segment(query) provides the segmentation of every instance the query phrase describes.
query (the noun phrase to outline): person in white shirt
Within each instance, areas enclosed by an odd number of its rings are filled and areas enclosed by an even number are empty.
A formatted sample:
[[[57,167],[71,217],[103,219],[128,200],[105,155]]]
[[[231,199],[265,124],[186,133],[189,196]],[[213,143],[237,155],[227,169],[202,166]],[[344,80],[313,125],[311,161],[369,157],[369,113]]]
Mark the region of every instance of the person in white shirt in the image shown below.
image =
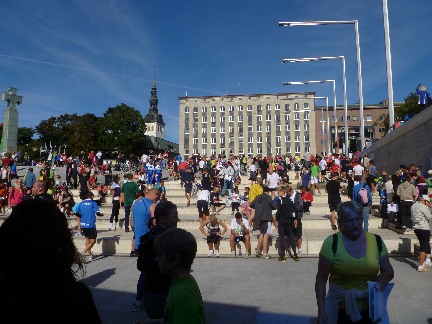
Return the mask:
[[[241,243],[242,241],[245,245],[246,251],[247,251],[244,257],[247,258],[251,255],[250,234],[249,229],[250,231],[249,222],[239,211],[235,215],[234,219],[231,220],[230,227],[231,231],[230,240],[231,253],[232,257],[236,257],[236,245]]]
[[[327,163],[325,159],[323,158],[322,158],[319,163],[320,171],[320,181],[321,183],[325,182],[326,172],[327,167]]]
[[[360,164],[358,164],[353,167],[354,176],[355,175],[362,176],[364,172],[364,167]]]
[[[275,193],[279,184],[280,180],[280,176],[276,173],[273,170],[273,168],[269,168],[269,172],[267,176],[267,180],[266,181],[269,188],[271,192],[271,196],[273,200],[274,199]]]
[[[202,226],[203,222],[203,216],[207,217],[210,215],[209,211],[210,197],[210,193],[209,191],[204,189],[199,192],[197,199],[197,207],[198,209],[200,226]]]

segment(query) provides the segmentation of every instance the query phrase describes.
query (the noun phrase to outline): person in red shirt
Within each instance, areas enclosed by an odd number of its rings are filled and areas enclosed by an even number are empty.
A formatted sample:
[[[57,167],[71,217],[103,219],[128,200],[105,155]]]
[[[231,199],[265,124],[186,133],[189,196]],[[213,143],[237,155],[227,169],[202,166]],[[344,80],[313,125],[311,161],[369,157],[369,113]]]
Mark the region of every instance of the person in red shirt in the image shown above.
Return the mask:
[[[308,187],[302,187],[302,192],[301,196],[303,201],[303,210],[305,214],[310,214],[310,210],[309,209],[311,205],[313,200],[313,196]]]

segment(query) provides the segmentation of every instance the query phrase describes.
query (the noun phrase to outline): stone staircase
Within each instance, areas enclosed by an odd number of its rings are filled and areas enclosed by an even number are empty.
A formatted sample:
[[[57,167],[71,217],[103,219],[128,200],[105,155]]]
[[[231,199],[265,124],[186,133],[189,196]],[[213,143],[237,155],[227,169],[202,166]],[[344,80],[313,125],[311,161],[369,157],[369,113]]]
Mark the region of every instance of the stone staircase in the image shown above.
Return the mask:
[[[322,195],[315,195],[310,214],[303,217],[303,233],[302,252],[303,256],[318,256],[324,238],[336,232],[330,228],[330,215],[327,202],[327,196],[323,188],[324,184],[320,184]],[[124,209],[121,208],[119,217],[120,227],[115,231],[109,231],[109,218],[111,214],[111,199],[109,195],[100,208],[104,216],[97,217],[97,227],[98,233],[97,242],[92,250],[94,254],[113,255],[128,255],[131,250],[131,243],[133,236],[133,232],[126,233],[123,228],[124,218]],[[177,226],[188,230],[196,237],[198,244],[198,256],[207,256],[208,248],[204,235],[199,230],[198,213],[196,207],[196,197],[192,197],[190,206],[186,207],[186,199],[179,181],[170,181],[166,180],[165,185],[167,192],[167,199],[177,204],[180,221]],[[411,254],[416,251],[414,245],[419,243],[413,232],[405,234],[382,228],[383,223],[380,217],[371,216],[369,223],[369,231],[381,235],[390,253],[398,255],[403,254]],[[220,241],[220,256],[231,256],[229,242],[229,230]],[[273,232],[271,236],[269,253],[276,256],[279,243],[277,237],[277,231],[273,226]],[[231,209],[228,205],[218,217],[228,226],[232,218]],[[74,236],[75,244],[80,251],[84,248],[85,240],[83,236]],[[252,253],[256,247],[259,231],[255,230],[251,236]],[[238,187],[242,193],[245,187],[251,185],[246,176],[242,176],[242,184]],[[78,227],[74,216],[68,218],[70,228],[74,232]],[[79,201],[78,190],[72,190],[75,201]],[[376,195],[372,197],[374,205],[379,205],[379,199]],[[292,187],[296,188],[297,181],[292,179]],[[6,216],[0,214],[0,223],[2,223]],[[343,201],[348,200],[347,196],[342,196]],[[100,177],[97,181],[102,182],[104,178]],[[294,172],[289,176],[294,179]],[[62,172],[58,168],[57,172]]]

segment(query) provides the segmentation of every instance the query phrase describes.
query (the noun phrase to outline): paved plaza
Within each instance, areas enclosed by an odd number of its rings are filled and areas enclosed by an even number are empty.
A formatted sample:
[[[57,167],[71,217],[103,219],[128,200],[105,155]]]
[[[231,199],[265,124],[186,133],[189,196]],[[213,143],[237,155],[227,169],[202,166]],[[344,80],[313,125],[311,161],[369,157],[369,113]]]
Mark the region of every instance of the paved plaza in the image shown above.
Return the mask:
[[[300,262],[281,263],[276,260],[216,258],[197,258],[192,267],[192,273],[197,280],[203,297],[208,323],[313,323],[317,311],[314,287],[318,258],[302,258]],[[83,282],[90,286],[103,323],[133,323],[147,318],[145,312],[131,313],[131,305],[134,300],[138,275],[136,268],[136,257],[101,257],[86,266],[86,275]],[[391,323],[432,323],[432,273],[416,273],[416,259],[412,257],[395,257],[390,259],[395,271],[394,288],[389,298],[388,309]]]

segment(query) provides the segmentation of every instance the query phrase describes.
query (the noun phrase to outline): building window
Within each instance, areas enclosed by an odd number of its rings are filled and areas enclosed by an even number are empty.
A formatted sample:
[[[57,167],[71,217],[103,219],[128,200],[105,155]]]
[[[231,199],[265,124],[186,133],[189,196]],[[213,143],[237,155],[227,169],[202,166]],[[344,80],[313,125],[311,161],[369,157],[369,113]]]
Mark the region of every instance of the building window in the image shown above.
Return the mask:
[[[295,124],[295,131],[300,131],[300,125],[299,124]]]
[[[262,115],[257,115],[257,121],[262,121]]]
[[[309,112],[304,112],[304,120],[309,120]]]
[[[305,152],[310,152],[310,147],[309,146],[305,146]]]
[[[239,144],[243,144],[243,137],[241,136],[238,138]]]
[[[342,115],[340,118],[339,116],[339,121],[342,122],[344,121],[344,117]]]
[[[271,105],[269,104],[267,104],[266,107],[267,110],[271,110]]]
[[[280,105],[278,104],[275,105],[275,110],[280,110]]]
[[[271,121],[271,115],[266,115],[266,121]]]
[[[257,132],[262,132],[262,126],[258,125],[257,128]]]
[[[253,126],[248,126],[248,132],[253,132]]]
[[[303,107],[305,110],[309,110],[309,103],[305,102],[303,103]]]
[[[198,107],[194,107],[193,110],[194,113],[198,113]]]
[[[205,134],[207,133],[207,128],[205,127],[202,128],[202,133]]]
[[[248,138],[248,143],[253,143],[253,138],[254,137],[250,136]]]
[[[309,142],[309,135],[305,135],[304,137],[304,141],[307,142]]]
[[[207,123],[207,118],[208,117],[204,116],[202,118],[202,123]]]
[[[276,142],[279,143],[281,142],[281,136],[276,136]]]
[[[216,139],[217,138],[213,137],[211,139],[211,144],[216,144]]]
[[[234,110],[234,106],[230,106],[229,109],[230,112],[233,112]]]
[[[214,123],[216,122],[216,117],[214,116],[209,117],[211,118],[211,122]]]
[[[189,107],[185,107],[184,111],[185,113],[189,113]]]
[[[286,124],[288,125],[285,125],[285,129],[286,131],[290,131],[290,124]]]
[[[216,133],[216,127],[211,127],[211,133]]]
[[[193,154],[198,154],[198,149],[197,148],[193,148],[192,152],[193,150]]]
[[[243,126],[239,126],[238,129],[238,131],[240,134],[243,133]]]
[[[202,155],[206,155],[206,149],[204,148],[202,148]]]
[[[301,114],[297,113],[294,113],[294,120],[299,120],[300,119],[299,116]]]
[[[294,110],[297,110],[295,111],[299,110],[299,105],[300,104],[296,103],[294,105]]]
[[[243,111],[243,106],[241,105],[238,106],[238,111]]]
[[[290,140],[290,135],[285,135],[285,142],[289,142]]]
[[[281,147],[276,147],[276,154],[280,155],[281,153]]]
[[[225,107],[223,106],[220,107],[220,112],[225,112]]]
[[[194,135],[198,135],[198,129],[197,128],[193,128],[193,133]]]
[[[187,126],[185,129],[185,134],[189,134],[189,129]]]
[[[358,116],[352,116],[352,121],[358,121]]]
[[[245,148],[241,147],[239,149],[239,154],[244,154],[244,149]]]
[[[262,109],[262,107],[259,103],[257,106],[257,111],[261,111]]]
[[[193,118],[193,122],[196,123],[198,123],[198,116],[194,116]]]
[[[229,122],[234,122],[234,117],[235,116],[231,115],[229,117]]]
[[[234,131],[234,127],[229,127],[229,132],[231,135]]]
[[[297,146],[295,148],[295,153],[300,153],[300,148],[301,147]]]
[[[202,107],[202,112],[205,113],[207,112],[207,107]]]
[[[253,154],[253,147],[249,147],[248,150],[248,154]]]
[[[225,139],[226,138],[222,137],[220,139],[220,144],[225,144]]]
[[[257,147],[257,154],[262,154],[262,147]]]
[[[266,127],[266,132],[271,132],[271,127],[272,126],[268,125]]]
[[[295,135],[295,142],[300,142],[300,135]]]
[[[208,138],[204,137],[202,139],[202,144],[207,144],[207,139]]]
[[[198,138],[193,138],[193,144],[198,144]]]
[[[309,124],[304,124],[304,129],[305,131],[309,131]]]
[[[211,112],[216,112],[216,107],[214,106],[211,107]]]
[[[221,126],[220,129],[220,133],[225,133],[225,127]]]
[[[366,121],[372,121],[372,116],[371,115],[367,115],[366,117]]]
[[[238,122],[243,122],[243,115],[239,115],[238,118]]]
[[[285,112],[289,113],[290,111],[290,105],[289,104],[285,104]]]
[[[257,143],[262,143],[262,138],[263,137],[259,136],[257,138]]]
[[[288,146],[285,148],[286,150],[287,155],[289,153],[291,153],[291,148],[292,147]]]
[[[247,110],[248,111],[252,111],[252,105],[248,105]]]
[[[290,114],[286,114],[285,117],[285,121],[290,121]]]
[[[225,116],[220,116],[220,122],[223,123],[225,122]]]
[[[281,125],[276,125],[276,131],[280,132],[281,130]]]

